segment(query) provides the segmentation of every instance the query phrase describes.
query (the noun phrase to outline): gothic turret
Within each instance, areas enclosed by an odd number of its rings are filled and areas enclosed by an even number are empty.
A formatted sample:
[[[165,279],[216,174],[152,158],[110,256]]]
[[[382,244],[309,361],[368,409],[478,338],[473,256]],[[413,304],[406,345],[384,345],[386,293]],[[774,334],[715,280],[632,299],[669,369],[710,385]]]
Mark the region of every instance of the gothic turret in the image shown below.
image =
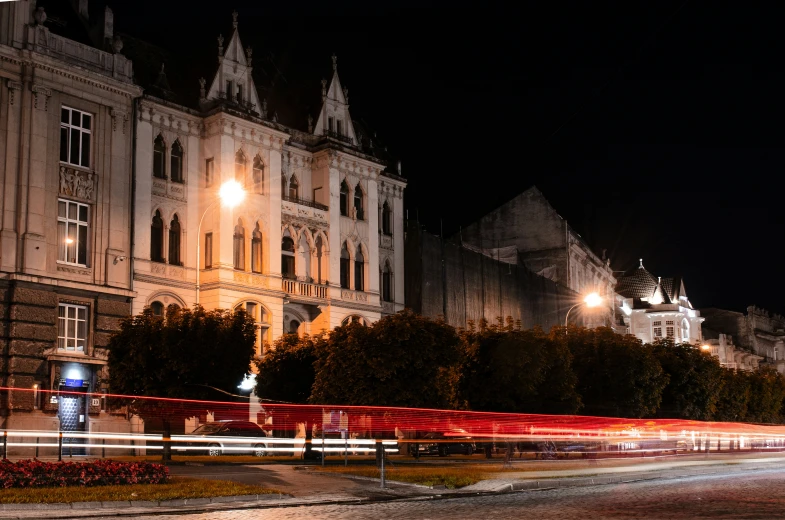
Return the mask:
[[[352,145],[357,143],[355,131],[349,111],[348,89],[342,87],[337,70],[337,57],[332,55],[333,71],[331,82],[322,79],[322,107],[313,131],[317,135],[327,135]]]

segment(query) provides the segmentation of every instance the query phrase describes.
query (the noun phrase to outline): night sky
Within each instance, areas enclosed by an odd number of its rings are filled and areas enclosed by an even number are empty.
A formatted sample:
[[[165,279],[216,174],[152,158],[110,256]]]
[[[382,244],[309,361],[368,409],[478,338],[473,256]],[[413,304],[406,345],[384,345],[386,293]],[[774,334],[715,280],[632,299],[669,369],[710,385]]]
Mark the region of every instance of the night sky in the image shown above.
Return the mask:
[[[681,275],[693,305],[741,310],[751,303],[785,315],[785,279],[781,268],[785,230],[783,80],[782,11],[774,7],[741,3],[719,6],[714,2],[541,2],[513,8],[487,1],[474,5],[462,3],[294,2],[278,3],[243,0],[212,2],[138,0],[112,3],[116,28],[152,41],[196,62],[214,64],[217,33],[230,34],[232,8],[238,9],[242,43],[254,47],[254,58],[273,62],[292,89],[320,89],[319,80],[330,73],[330,54],[337,53],[341,80],[349,88],[352,116],[363,118],[402,161],[409,219],[417,218],[431,232],[449,235],[534,184],[597,252],[607,248],[614,270],[635,268],[639,256],[655,277]]]

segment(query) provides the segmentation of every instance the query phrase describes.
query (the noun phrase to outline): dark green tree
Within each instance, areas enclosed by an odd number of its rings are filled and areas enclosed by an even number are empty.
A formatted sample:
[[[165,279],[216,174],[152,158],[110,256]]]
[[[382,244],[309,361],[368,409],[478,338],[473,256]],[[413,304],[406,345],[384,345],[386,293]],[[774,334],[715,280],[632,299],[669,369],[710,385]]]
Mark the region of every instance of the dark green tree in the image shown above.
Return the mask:
[[[464,357],[459,369],[459,376],[457,388],[457,403],[459,407],[482,411],[570,414],[575,413],[580,407],[581,401],[576,391],[577,379],[571,367],[571,354],[563,342],[551,340],[540,328],[525,330],[515,328],[508,326],[483,327],[476,331],[466,331],[461,335]]]
[[[318,404],[338,404],[444,408],[449,406],[451,399],[451,369],[458,361],[458,337],[454,328],[441,321],[427,318],[405,309],[397,314],[385,317],[370,326],[353,323],[338,327],[329,333],[324,341],[320,341],[316,349],[316,375],[310,402]]]
[[[192,310],[170,307],[165,317],[156,317],[148,307],[141,314],[124,319],[119,330],[111,337],[108,348],[109,385],[113,393],[140,396],[196,400],[213,400],[220,396],[216,391],[233,395],[244,375],[250,373],[250,362],[254,353],[256,329],[254,320],[243,311],[232,312],[220,310],[206,311],[199,305]],[[160,417],[163,421],[164,435],[170,436],[172,419],[193,416],[195,412],[193,404],[182,404],[145,399],[138,399],[127,403],[130,411],[144,417]],[[164,449],[164,460],[171,458],[168,446]]]
[[[307,403],[310,397],[315,378],[315,370],[314,365],[316,358],[314,341],[320,339],[308,336],[301,338],[294,334],[286,334],[277,339],[270,350],[257,365],[258,369],[256,389],[256,394],[261,398],[291,403]]]
[[[566,343],[573,358],[572,367],[577,377],[577,391],[583,402],[582,414],[639,418],[653,415],[659,407],[663,390],[668,380],[652,351],[633,336],[616,334],[612,329],[605,327],[590,329],[575,327],[554,327],[549,335],[554,343]]]
[[[728,369],[723,369],[723,384],[717,402],[716,410],[713,419],[717,421],[723,421],[734,422],[747,420],[748,414],[748,408],[751,397],[751,377],[746,372]]]
[[[659,416],[666,417],[700,420],[710,420],[715,415],[724,380],[723,370],[717,358],[690,344],[675,344],[670,341],[665,340],[653,344],[652,350],[669,379],[664,391]]]
[[[748,404],[747,421],[763,423],[780,423],[783,418],[783,401],[785,401],[785,377],[772,367],[762,367],[755,371],[748,373],[751,397]]]

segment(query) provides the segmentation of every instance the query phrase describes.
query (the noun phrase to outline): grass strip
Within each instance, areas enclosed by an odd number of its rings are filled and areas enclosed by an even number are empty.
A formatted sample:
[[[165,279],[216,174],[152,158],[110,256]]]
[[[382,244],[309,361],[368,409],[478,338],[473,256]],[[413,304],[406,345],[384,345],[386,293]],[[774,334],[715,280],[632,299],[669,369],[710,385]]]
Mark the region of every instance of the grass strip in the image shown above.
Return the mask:
[[[0,503],[63,503],[105,501],[158,501],[174,499],[186,499],[259,494],[279,494],[278,490],[227,481],[209,480],[173,477],[166,484],[148,484],[81,487],[25,488],[11,488],[0,491]]]
[[[449,489],[453,489],[471,485],[488,477],[485,473],[470,467],[391,467],[384,470],[386,479],[428,486],[438,486],[442,485]],[[380,470],[372,466],[352,466],[346,467],[330,466],[323,468],[318,468],[319,471],[327,471],[335,473],[374,478],[380,478]]]

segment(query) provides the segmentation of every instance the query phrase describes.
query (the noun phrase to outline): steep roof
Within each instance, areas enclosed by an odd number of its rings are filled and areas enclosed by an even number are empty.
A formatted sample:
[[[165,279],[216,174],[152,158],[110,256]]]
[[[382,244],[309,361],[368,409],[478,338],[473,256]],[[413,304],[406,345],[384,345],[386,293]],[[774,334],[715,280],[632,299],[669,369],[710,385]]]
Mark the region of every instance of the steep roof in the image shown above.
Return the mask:
[[[654,295],[655,291],[659,285],[658,280],[649,272],[644,268],[641,260],[639,267],[630,273],[624,276],[619,279],[616,288],[616,293],[626,298],[648,298]]]

